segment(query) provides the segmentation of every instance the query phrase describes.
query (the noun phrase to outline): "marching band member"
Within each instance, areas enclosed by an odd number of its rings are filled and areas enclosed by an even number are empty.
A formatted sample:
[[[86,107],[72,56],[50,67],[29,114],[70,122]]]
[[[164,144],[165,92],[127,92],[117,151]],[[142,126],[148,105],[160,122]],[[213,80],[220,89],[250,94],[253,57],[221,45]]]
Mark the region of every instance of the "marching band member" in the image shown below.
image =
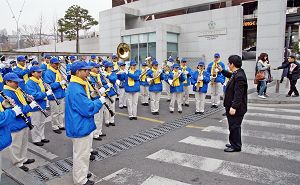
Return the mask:
[[[16,118],[22,112],[20,107],[18,106],[17,106],[12,109],[8,109],[4,110],[4,108],[2,104],[5,104],[6,102],[2,97],[1,95],[0,98],[0,142],[0,181],[1,183],[2,165],[2,159],[1,155],[2,151],[10,145],[11,145],[12,141],[11,132],[9,126]],[[4,90],[3,89],[3,86],[0,86],[0,91]],[[1,79],[2,79],[1,73],[0,75]]]
[[[93,54],[94,55],[91,55],[89,64],[90,63],[92,62],[97,63],[97,56]]]
[[[183,99],[182,104],[183,102],[185,106],[189,107],[189,87],[191,83],[190,81],[192,74],[192,70],[191,68],[186,66],[187,60],[188,59],[183,58],[181,61],[181,66],[180,70],[182,71],[185,76],[186,80],[183,83],[184,92],[183,95]]]
[[[29,171],[28,167],[24,166],[24,165],[33,163],[36,160],[32,159],[27,159],[28,137],[28,127],[23,119],[17,116],[10,124],[9,126],[12,133],[12,144],[9,148],[11,162],[16,166],[25,171]],[[24,114],[27,114],[28,119],[30,119],[30,113],[37,105],[34,101],[28,105],[24,96],[19,88],[19,82],[24,81],[18,77],[15,73],[7,73],[4,77],[5,84],[3,91],[6,96],[10,97],[14,101],[17,106],[19,106]]]
[[[119,89],[119,107],[120,109],[127,108],[127,104],[126,95],[124,87],[125,79],[126,78],[125,69],[126,65],[125,62],[122,62],[118,65],[120,65],[120,69],[117,73],[117,77],[120,82]]]
[[[26,61],[26,58],[23,56],[18,56],[17,59],[17,67],[12,71],[17,74],[19,78],[23,79],[25,81],[23,81],[19,83],[19,87],[23,90],[25,90],[25,84],[28,80],[28,77],[29,71],[26,67],[25,65]]]
[[[194,72],[191,78],[191,82],[193,86],[193,90],[195,93],[196,105],[196,109],[195,114],[202,114],[204,113],[205,103],[205,99],[208,87],[208,83],[210,82],[210,74],[206,71],[205,70],[205,63],[202,61],[198,62],[197,71]]]
[[[101,91],[104,87],[104,92],[109,88],[107,85],[103,86],[101,78],[99,72],[100,64],[94,63],[96,62],[92,62],[88,65],[92,67],[90,72],[90,76],[88,78],[90,82],[91,82],[93,86],[98,86],[98,87]],[[103,119],[104,111],[104,107],[102,106],[98,113],[95,114],[95,119],[96,129],[93,134],[93,138],[96,140],[100,141],[103,139],[100,137],[103,137],[107,135],[102,132],[103,124]],[[102,85],[99,88],[98,84]],[[99,98],[98,95],[95,97]],[[92,86],[91,89],[93,90]],[[95,99],[94,97],[93,99]]]
[[[211,82],[211,94],[212,108],[218,108],[218,107],[220,103],[221,87],[224,82],[225,82],[225,78],[222,74],[218,69],[219,64],[224,70],[225,66],[224,63],[220,61],[220,55],[219,53],[215,53],[214,56],[214,61],[208,64],[207,71],[211,76],[210,78]]]
[[[137,110],[138,100],[140,89],[140,77],[141,73],[139,69],[138,71],[136,68],[137,63],[133,60],[131,60],[130,64],[129,71],[126,71],[126,73],[125,84],[124,84],[127,100],[128,111],[129,119],[132,120],[134,119],[137,120]]]
[[[39,66],[39,62],[35,60],[34,59],[31,63],[31,66]]]
[[[32,66],[30,69],[30,76],[25,86],[26,88],[26,93],[32,96],[36,102],[40,105],[42,109],[46,110],[46,104],[47,96],[51,95],[52,91],[51,89],[46,92],[42,81],[41,76],[43,70],[40,67],[36,66]],[[34,108],[31,113],[31,121],[34,126],[34,127],[31,131],[32,140],[35,145],[39,146],[43,146],[44,144],[49,142],[49,140],[45,138],[44,130],[45,126],[45,117],[42,113],[38,108]]]
[[[145,61],[144,63],[143,61],[142,65],[142,69],[140,78],[141,92],[141,102],[143,106],[147,106],[149,105],[148,100],[149,102],[149,85],[146,79],[148,70],[150,69]]]
[[[63,80],[62,75],[58,69],[59,65],[59,59],[54,57],[55,58],[51,58],[49,67],[48,68],[45,73],[44,80],[44,82],[50,85],[53,92],[56,98],[57,98],[61,104],[57,105],[53,96],[52,95],[48,96],[49,101],[50,99],[51,114],[52,124],[52,128],[55,133],[60,134],[62,133],[61,130],[64,130],[63,114],[64,106],[64,101],[66,85],[67,81]]]
[[[112,57],[113,68],[113,72],[117,72],[119,70],[118,59],[117,55],[113,54]]]
[[[174,110],[175,101],[177,101],[178,108],[178,112],[181,113],[182,113],[182,99],[183,87],[183,83],[186,79],[182,71],[179,70],[179,66],[176,62],[173,66],[173,71],[169,73],[168,80],[168,81],[170,85],[171,100],[169,108],[171,114],[172,112],[173,114]]]
[[[170,86],[168,83],[168,76],[170,72],[171,71],[166,70],[164,70],[165,75],[165,79],[164,84],[167,95],[167,102],[170,102],[171,101]],[[166,67],[170,70],[172,69],[174,63],[174,59],[170,56],[167,61],[167,65],[166,63],[164,67],[163,65],[163,69],[166,69]]]
[[[0,90],[2,91],[4,84],[2,74],[2,70],[0,73]]]
[[[93,134],[92,134],[96,127],[94,120],[94,115],[100,110],[102,106],[105,101],[105,97],[101,97],[95,100],[91,100],[89,88],[86,80],[89,73],[89,67],[86,62],[79,61],[73,63],[71,67],[71,72],[72,76],[66,93],[65,122],[66,126],[66,133],[67,137],[72,138],[73,146],[73,178],[74,184],[79,184],[92,185],[95,183],[87,178],[89,169],[89,164],[90,152],[92,148]]]
[[[66,66],[67,80],[70,81],[71,75],[71,68],[72,62],[73,64],[76,60],[76,57],[72,55],[72,56],[69,57],[69,61],[67,65]]]
[[[147,82],[148,81],[150,85],[149,86],[150,95],[151,103],[150,102],[151,107],[151,111],[153,115],[159,115],[159,105],[160,97],[162,90],[162,81],[163,81],[165,77],[163,71],[160,69],[158,69],[158,63],[155,59],[152,63],[152,69],[148,71],[147,76],[150,78],[147,78]]]
[[[102,74],[103,78],[107,79],[103,81],[103,85],[107,85],[109,88],[110,89],[107,94],[108,94],[113,101],[114,102],[110,102],[106,96],[106,102],[112,111],[115,112],[115,104],[117,92],[116,93],[117,85],[119,85],[119,80],[117,80],[117,76],[113,71],[112,73],[113,68],[113,64],[110,62],[105,62],[105,70]],[[115,116],[111,116],[108,110],[106,108],[104,111],[104,118],[106,127],[113,126],[115,126],[115,119],[114,121]]]
[[[47,54],[45,55],[43,60],[44,60],[40,67],[42,68],[40,69],[43,69],[42,77],[44,80],[44,75],[47,69],[50,65],[50,61],[52,57],[50,56],[52,55]]]

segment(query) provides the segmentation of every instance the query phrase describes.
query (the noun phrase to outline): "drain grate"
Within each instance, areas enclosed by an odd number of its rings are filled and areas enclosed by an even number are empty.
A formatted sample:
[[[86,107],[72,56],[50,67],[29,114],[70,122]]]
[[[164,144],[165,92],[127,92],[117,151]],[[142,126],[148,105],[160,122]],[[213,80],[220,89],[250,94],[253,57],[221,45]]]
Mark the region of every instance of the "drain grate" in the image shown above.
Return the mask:
[[[172,131],[183,127],[188,124],[202,119],[210,115],[223,110],[221,107],[216,109],[209,108],[205,110],[205,114],[201,115],[189,114],[185,115],[180,118],[165,123],[156,127],[149,129],[141,131],[138,133],[125,138],[120,139],[107,144],[102,145],[95,149],[99,152],[96,156],[96,161],[100,161],[110,157],[118,154],[121,152],[140,145],[162,136]],[[46,182],[53,179],[61,176],[71,171],[73,164],[72,158],[68,157],[70,158],[63,159],[47,165],[39,167],[35,169],[30,170],[29,173],[39,181]]]

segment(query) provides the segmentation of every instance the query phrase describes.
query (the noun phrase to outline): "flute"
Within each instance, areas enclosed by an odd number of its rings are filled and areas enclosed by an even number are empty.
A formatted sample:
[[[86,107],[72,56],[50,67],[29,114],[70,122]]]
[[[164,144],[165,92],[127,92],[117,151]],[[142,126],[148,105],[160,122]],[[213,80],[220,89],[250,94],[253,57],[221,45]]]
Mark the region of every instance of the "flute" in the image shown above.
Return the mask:
[[[29,128],[31,131],[34,127],[31,123],[27,117],[24,113],[21,113],[19,116],[21,117]],[[0,95],[6,100],[7,100],[9,104],[13,107],[17,106],[13,101],[12,102],[9,96],[8,98],[7,94],[6,96],[2,90],[0,93]]]

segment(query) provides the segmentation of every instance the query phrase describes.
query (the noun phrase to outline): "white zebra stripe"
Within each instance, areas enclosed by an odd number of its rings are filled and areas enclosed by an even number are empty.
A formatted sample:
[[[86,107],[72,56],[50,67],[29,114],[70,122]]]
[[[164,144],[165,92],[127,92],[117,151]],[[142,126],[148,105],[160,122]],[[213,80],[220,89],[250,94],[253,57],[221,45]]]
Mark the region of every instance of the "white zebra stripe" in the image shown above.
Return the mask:
[[[284,113],[299,113],[300,115],[300,110],[292,109],[284,109],[278,108],[264,107],[252,106],[248,106],[248,110],[257,110],[266,111],[275,112],[279,113],[277,112]]]
[[[242,129],[242,136],[246,136],[258,138],[265,139],[274,140],[284,142],[294,143],[299,144],[300,142],[300,136],[293,135],[289,135],[276,133],[260,131],[252,130],[248,130]],[[211,132],[215,132],[218,133],[227,134],[229,133],[228,129],[222,128],[224,127],[209,126],[205,128],[201,131]]]
[[[298,185],[300,181],[300,176],[297,174],[284,172],[282,171],[272,170],[265,168],[246,164],[238,163],[216,159],[178,152],[163,149],[146,157],[149,159],[155,160],[168,163],[186,167],[200,170],[214,173],[247,180],[256,182],[258,183],[274,185]]]
[[[153,176],[153,175],[150,177],[140,185],[189,185],[191,184],[184,183],[174,180],[161,177],[157,176]]]
[[[242,149],[244,154],[245,153],[257,155],[274,157],[282,159],[293,160],[300,162],[300,152],[298,151],[289,150],[278,148],[273,148],[255,145],[245,144],[243,143]],[[218,149],[224,149],[225,147],[226,142],[220,140],[216,140],[205,138],[203,138],[190,136],[178,142],[194,145],[208,147]]]
[[[300,116],[296,116],[284,115],[275,114],[259,113],[246,113],[245,117],[247,118],[249,116],[261,117],[268,118],[282,119],[285,120],[297,120],[297,121],[299,120],[300,122]]]

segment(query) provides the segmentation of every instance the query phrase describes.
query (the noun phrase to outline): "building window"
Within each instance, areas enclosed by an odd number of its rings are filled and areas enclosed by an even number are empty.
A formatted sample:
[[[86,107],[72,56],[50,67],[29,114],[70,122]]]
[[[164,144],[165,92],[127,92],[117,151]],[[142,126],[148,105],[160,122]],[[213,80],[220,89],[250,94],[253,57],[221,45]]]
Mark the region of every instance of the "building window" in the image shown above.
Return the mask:
[[[167,33],[167,58],[171,56],[174,60],[177,56],[178,58],[178,34],[172,33]]]

